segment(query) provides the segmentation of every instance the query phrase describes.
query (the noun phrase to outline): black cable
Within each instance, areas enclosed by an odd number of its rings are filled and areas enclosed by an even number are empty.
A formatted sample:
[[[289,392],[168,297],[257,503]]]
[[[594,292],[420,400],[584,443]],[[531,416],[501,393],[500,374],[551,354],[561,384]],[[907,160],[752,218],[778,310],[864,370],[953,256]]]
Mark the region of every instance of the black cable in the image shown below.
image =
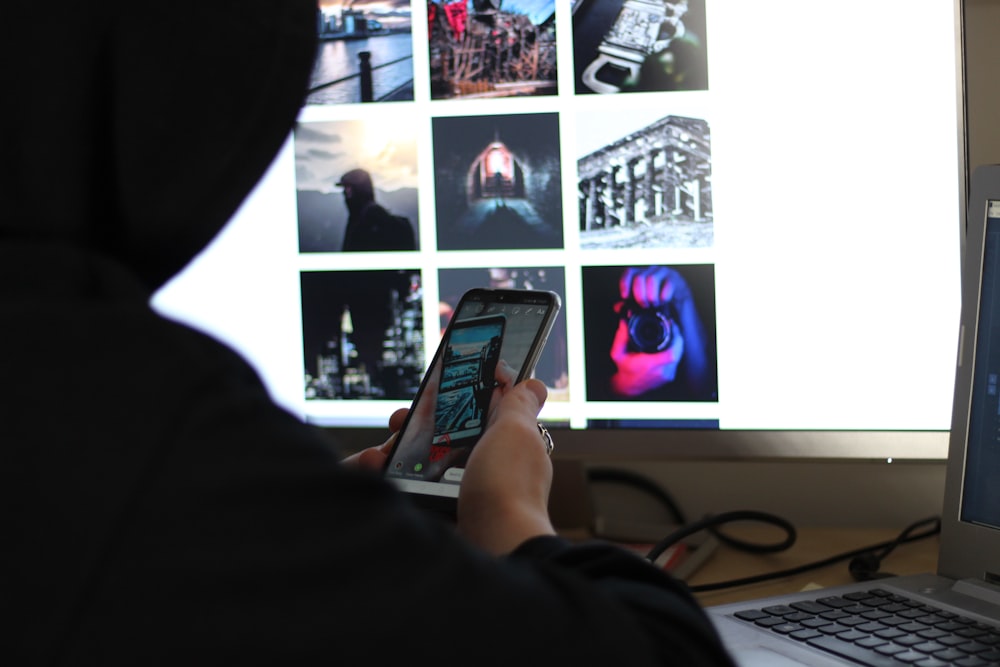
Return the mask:
[[[772,514],[751,510],[737,510],[714,515],[710,515],[678,529],[653,546],[646,556],[647,560],[654,561],[665,551],[688,536],[705,530],[709,531],[722,542],[739,550],[757,553],[771,553],[789,548],[795,541],[797,533],[793,525],[784,519]],[[769,544],[752,543],[727,536],[718,530],[719,526],[739,521],[756,521],[775,525],[786,531],[786,538],[780,542]]]
[[[866,552],[854,556],[849,563],[849,570],[853,578],[858,581],[862,581],[893,576],[887,573],[880,572],[881,563],[899,544],[940,533],[940,517],[931,517],[914,523],[909,526],[894,540],[883,546],[873,548]],[[914,536],[916,530],[928,524],[931,526],[924,532]]]
[[[797,538],[797,530],[788,520],[770,513],[752,510],[737,510],[709,516],[687,525],[682,511],[669,493],[653,480],[629,471],[607,468],[588,469],[588,479],[592,482],[612,482],[635,487],[657,498],[681,527],[654,545],[646,555],[646,559],[653,562],[668,549],[685,538],[701,531],[708,531],[721,542],[735,549],[752,553],[774,553],[790,548]],[[893,576],[879,572],[882,560],[901,544],[923,539],[941,533],[940,517],[935,516],[919,520],[908,526],[894,539],[840,553],[820,560],[786,569],[727,581],[689,586],[691,592],[704,592],[745,585],[791,576],[851,559],[849,569],[855,579],[864,580],[886,576]],[[738,521],[755,521],[776,526],[785,532],[785,539],[772,543],[753,543],[727,535],[718,529],[723,525]]]
[[[940,517],[929,517],[916,522],[907,527],[894,539],[840,553],[827,558],[782,570],[720,582],[688,586],[692,592],[705,592],[762,582],[794,575],[820,568],[865,554],[876,553],[883,549],[883,556],[902,544],[933,536],[940,532]],[[794,541],[794,528],[785,520],[767,513],[750,511],[736,511],[711,516],[673,533],[655,546],[646,558],[651,561],[677,541],[695,532],[739,520],[755,520],[777,525],[790,531],[785,542],[769,545],[753,545],[762,552],[780,550],[786,542],[789,547]]]

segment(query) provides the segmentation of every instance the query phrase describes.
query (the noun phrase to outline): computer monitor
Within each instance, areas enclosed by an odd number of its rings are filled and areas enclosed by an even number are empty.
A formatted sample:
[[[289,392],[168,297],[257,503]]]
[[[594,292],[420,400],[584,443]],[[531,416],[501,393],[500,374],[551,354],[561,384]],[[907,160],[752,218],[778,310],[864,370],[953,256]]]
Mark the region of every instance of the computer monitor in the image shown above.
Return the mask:
[[[306,421],[335,429],[345,443],[380,443],[390,413],[408,404],[456,298],[468,287],[492,284],[557,290],[565,304],[537,373],[551,390],[540,419],[556,430],[560,456],[629,459],[700,457],[840,459],[945,459],[950,421],[960,303],[960,251],[965,183],[960,2],[915,4],[892,0],[834,7],[792,0],[761,4],[712,0],[543,0],[383,2],[322,2],[316,19],[321,41],[312,91],[297,128],[254,193],[216,241],[153,299],[159,311],[209,332],[244,354],[261,374],[277,402]]]

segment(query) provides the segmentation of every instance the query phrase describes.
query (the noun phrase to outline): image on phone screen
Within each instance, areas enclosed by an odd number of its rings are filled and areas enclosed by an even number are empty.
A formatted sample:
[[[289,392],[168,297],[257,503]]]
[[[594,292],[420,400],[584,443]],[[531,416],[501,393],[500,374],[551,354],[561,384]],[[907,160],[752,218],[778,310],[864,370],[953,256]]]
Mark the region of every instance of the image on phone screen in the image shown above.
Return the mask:
[[[506,318],[501,315],[459,321],[449,332],[440,362],[441,372],[435,415],[433,446],[441,450],[461,447],[478,438],[485,423],[492,393],[497,384],[496,371],[500,356]],[[436,455],[432,447],[431,455],[432,461]]]

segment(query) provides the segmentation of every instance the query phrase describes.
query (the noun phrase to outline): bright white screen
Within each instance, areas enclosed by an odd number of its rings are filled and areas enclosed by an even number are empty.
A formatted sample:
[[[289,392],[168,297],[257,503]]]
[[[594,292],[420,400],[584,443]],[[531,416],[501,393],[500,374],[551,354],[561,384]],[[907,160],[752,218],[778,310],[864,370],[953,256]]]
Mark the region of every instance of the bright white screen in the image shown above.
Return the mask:
[[[431,99],[428,76],[427,11],[421,2],[412,6],[413,101],[308,105],[299,117],[303,127],[366,125],[334,149],[389,157],[376,172],[417,190],[418,252],[299,252],[296,186],[312,178],[330,190],[340,173],[310,171],[291,137],[257,190],[223,233],[190,268],[154,297],[160,311],[212,333],[244,354],[261,373],[275,399],[298,416],[323,424],[384,426],[389,414],[406,400],[306,400],[300,276],[304,273],[410,268],[421,272],[426,360],[439,338],[438,269],[505,266],[563,267],[567,383],[545,407],[542,418],[583,429],[593,419],[709,420],[723,429],[814,430],[948,430],[950,422],[958,322],[962,171],[956,15],[954,4],[878,0],[838,9],[825,4],[783,0],[763,4],[729,0],[706,0],[708,90],[575,94],[572,8],[568,1],[554,3],[559,94],[485,99]],[[588,400],[584,269],[635,264],[714,267],[718,401]],[[561,175],[562,245],[556,248],[508,250],[437,250],[434,119],[535,113],[557,117]],[[611,249],[582,247],[577,160],[666,116],[701,119],[710,127],[712,234],[708,246]],[[547,4],[510,2],[506,8]],[[355,10],[378,4],[354,2]]]

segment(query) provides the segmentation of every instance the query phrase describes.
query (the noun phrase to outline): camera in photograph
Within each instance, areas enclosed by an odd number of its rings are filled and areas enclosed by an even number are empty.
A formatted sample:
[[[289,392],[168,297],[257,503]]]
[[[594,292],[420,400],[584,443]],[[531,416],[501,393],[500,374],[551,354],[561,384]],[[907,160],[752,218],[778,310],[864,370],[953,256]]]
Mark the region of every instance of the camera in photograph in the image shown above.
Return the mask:
[[[631,349],[637,352],[650,354],[664,351],[669,347],[674,337],[676,324],[669,310],[666,305],[654,308],[641,308],[634,303],[626,303],[621,312],[626,325],[629,336],[629,345]]]

